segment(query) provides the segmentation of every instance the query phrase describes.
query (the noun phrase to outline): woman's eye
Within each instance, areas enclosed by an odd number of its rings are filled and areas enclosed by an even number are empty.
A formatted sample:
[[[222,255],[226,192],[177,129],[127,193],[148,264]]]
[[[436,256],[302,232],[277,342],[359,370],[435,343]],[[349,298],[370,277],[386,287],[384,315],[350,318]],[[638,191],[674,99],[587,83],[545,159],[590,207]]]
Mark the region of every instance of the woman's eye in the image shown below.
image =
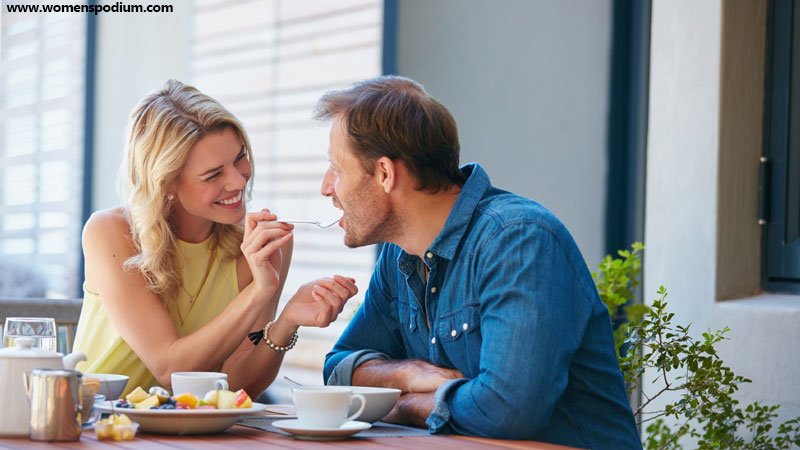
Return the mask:
[[[236,159],[236,162],[238,162],[245,158],[246,157],[246,153],[242,152]]]
[[[205,179],[204,181],[210,181],[218,177],[221,174],[218,172],[214,174]]]

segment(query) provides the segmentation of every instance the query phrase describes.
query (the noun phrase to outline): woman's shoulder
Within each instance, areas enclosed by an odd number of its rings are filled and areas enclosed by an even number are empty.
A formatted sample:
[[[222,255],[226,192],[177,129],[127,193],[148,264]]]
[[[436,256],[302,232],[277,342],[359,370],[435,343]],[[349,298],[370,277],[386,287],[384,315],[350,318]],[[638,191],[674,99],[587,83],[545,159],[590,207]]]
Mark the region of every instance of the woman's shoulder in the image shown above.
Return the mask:
[[[84,242],[108,241],[121,242],[123,241],[130,242],[131,233],[129,224],[124,210],[121,206],[94,212],[87,221],[83,230],[83,238]]]

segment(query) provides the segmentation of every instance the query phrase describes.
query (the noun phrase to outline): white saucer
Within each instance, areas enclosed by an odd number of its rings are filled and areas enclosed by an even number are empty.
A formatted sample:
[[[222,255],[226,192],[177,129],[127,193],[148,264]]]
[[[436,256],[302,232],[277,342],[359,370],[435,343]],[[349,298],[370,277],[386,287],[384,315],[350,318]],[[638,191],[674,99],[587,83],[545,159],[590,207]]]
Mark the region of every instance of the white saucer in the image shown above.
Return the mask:
[[[280,420],[272,422],[272,426],[292,434],[298,439],[311,440],[335,440],[344,439],[352,435],[370,428],[372,424],[358,421],[350,421],[337,428],[325,428],[309,427],[302,425],[300,421],[296,419],[289,420]]]

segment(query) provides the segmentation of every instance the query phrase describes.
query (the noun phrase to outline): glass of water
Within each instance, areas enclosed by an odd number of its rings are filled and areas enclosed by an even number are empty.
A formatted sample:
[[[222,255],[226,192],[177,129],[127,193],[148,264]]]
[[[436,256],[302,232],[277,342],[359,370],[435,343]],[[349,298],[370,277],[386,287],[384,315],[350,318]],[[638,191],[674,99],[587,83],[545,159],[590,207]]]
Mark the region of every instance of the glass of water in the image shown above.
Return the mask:
[[[16,339],[23,337],[35,339],[31,348],[40,348],[53,351],[57,350],[57,330],[54,318],[22,317],[8,317],[5,321],[5,325],[3,331],[3,347],[12,347],[16,346]]]

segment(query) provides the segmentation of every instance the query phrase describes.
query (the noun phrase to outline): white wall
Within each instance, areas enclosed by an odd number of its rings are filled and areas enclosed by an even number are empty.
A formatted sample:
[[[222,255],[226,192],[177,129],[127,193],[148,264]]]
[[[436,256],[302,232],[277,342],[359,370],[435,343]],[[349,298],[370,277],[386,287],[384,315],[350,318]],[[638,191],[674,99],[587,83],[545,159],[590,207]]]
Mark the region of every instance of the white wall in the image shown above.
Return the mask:
[[[477,161],[486,169],[495,185],[536,200],[548,207],[567,225],[591,267],[596,267],[604,252],[607,155],[606,151],[611,27],[611,1],[477,0],[400,0],[398,19],[398,73],[419,81],[453,113],[459,126],[463,163]]]
[[[692,336],[699,337],[701,332],[730,327],[729,340],[719,344],[720,356],[734,372],[753,380],[752,384],[742,385],[740,392],[741,406],[754,401],[769,404],[782,404],[780,411],[783,420],[800,414],[800,391],[797,387],[797,375],[800,371],[797,344],[800,340],[800,297],[764,294],[746,299],[718,301],[715,283],[717,267],[718,223],[718,196],[734,195],[731,186],[718,184],[720,95],[720,67],[722,6],[720,0],[698,2],[693,0],[655,0],[652,9],[651,59],[648,149],[646,193],[644,288],[647,300],[653,299],[660,284],[668,289],[668,310],[676,314],[673,323],[685,325],[691,323]],[[644,383],[651,394],[662,386]]]
[[[191,2],[185,1],[165,2],[174,6],[174,13],[108,13],[98,15],[95,102],[95,144],[93,178],[93,210],[108,208],[119,204],[116,192],[116,175],[124,150],[125,128],[131,111],[145,95],[158,88],[169,78],[184,80],[188,78],[189,41],[191,36],[189,10]],[[142,3],[164,4],[162,0]]]

